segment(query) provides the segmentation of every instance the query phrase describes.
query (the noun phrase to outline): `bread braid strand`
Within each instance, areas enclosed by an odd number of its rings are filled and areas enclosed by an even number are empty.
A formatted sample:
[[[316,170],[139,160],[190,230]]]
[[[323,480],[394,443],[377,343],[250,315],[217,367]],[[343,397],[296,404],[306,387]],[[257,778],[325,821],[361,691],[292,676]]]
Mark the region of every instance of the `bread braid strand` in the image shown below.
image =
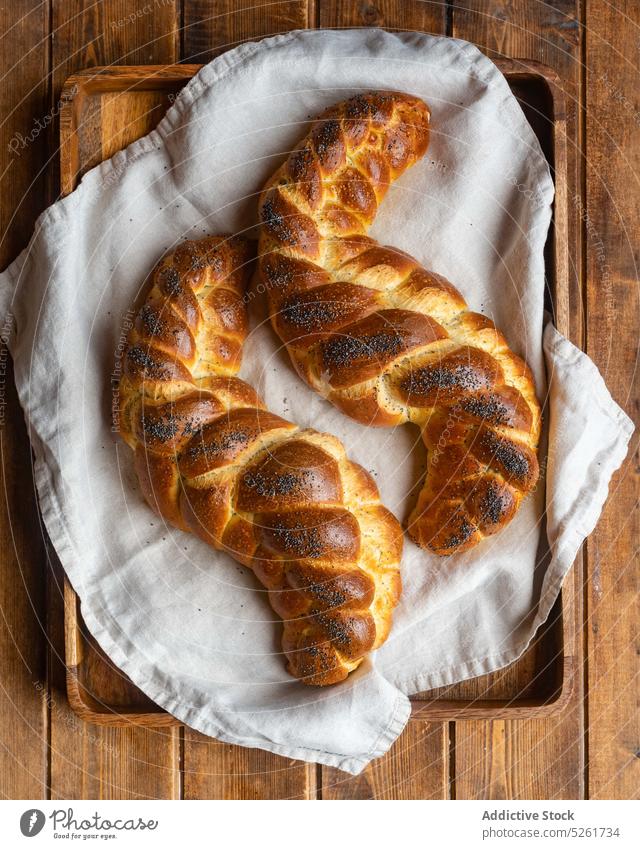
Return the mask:
[[[378,244],[366,234],[391,183],[423,156],[429,143],[430,111],[419,98],[396,92],[374,92],[356,96],[331,108],[314,123],[310,133],[268,182],[260,198],[259,274],[268,292],[272,322],[288,349],[297,371],[312,387],[353,418],[365,424],[385,427],[411,421],[420,427],[427,452],[427,471],[418,502],[408,521],[410,535],[419,544],[442,555],[465,551],[510,522],[524,496],[534,488],[538,477],[537,449],[541,416],[531,372],[488,318],[470,311],[458,290],[441,276],[429,271],[404,252]]]
[[[400,591],[399,565],[402,548],[402,531],[393,516],[381,505],[376,485],[366,471],[348,459],[341,443],[330,435],[302,429],[267,410],[253,389],[237,377],[248,322],[243,298],[252,262],[251,246],[243,239],[219,236],[183,243],[163,258],[152,272],[149,288],[128,339],[115,410],[120,434],[135,452],[135,467],[145,499],[159,515],[180,529],[192,532],[215,548],[224,550],[253,571],[267,591],[271,607],[285,621],[282,642],[290,673],[309,685],[328,685],[342,680],[386,639]]]

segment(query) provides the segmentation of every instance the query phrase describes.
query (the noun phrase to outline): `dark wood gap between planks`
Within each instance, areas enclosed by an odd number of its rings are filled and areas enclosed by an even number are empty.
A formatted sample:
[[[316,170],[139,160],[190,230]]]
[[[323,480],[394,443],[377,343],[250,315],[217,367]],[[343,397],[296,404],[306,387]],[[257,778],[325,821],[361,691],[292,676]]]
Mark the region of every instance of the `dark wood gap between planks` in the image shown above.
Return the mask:
[[[449,758],[448,767],[448,792],[450,800],[456,800],[456,785],[455,762],[456,723],[451,721],[448,725],[448,740],[449,744],[448,753]]]
[[[583,690],[583,777],[584,799],[590,798],[589,772],[589,692],[588,687],[589,665],[589,641],[588,637],[589,621],[589,609],[588,600],[590,569],[589,548],[585,543],[583,547],[582,618],[583,627],[582,638],[583,664],[582,672]],[[587,202],[586,133],[586,72],[588,60],[586,34],[587,25],[586,16],[586,0],[581,0],[580,7],[581,32],[580,47],[580,59],[578,69],[579,96],[577,138],[577,147],[579,159],[579,190],[584,208]],[[581,334],[582,349],[587,350],[588,313],[587,282],[587,227],[586,220],[580,220],[580,241],[582,248],[580,257],[581,305],[583,319]]]
[[[584,799],[590,798],[589,779],[589,606],[586,601],[589,590],[590,563],[589,548],[586,544],[582,546],[584,567],[582,575],[582,655],[583,659],[582,676],[582,697],[583,723],[582,730],[584,754],[583,763],[583,773]],[[587,96],[586,74],[587,66],[587,40],[584,34],[586,30],[586,0],[581,0],[580,19],[582,30],[582,37],[580,41],[580,59],[578,70],[580,101],[578,112],[578,154],[580,158],[580,196],[585,207],[587,202],[587,162],[586,158],[587,144],[586,134]],[[582,350],[587,351],[587,332],[588,328],[587,315],[587,221],[580,221],[580,242],[583,248],[580,258],[580,281],[582,312],[584,319],[582,325]]]

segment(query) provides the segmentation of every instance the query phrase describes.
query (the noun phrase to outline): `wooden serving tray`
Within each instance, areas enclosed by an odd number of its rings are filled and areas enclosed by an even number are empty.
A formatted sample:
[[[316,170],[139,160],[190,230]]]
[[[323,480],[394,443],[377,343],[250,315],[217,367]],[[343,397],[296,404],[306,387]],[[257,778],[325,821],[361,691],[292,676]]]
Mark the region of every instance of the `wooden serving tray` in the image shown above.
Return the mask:
[[[541,717],[560,711],[570,699],[580,658],[578,637],[582,558],[580,554],[548,619],[522,657],[504,670],[412,697],[412,719],[447,720],[474,719],[507,719]],[[199,69],[198,65],[97,67],[72,76],[66,82],[61,99],[61,193],[71,193],[84,173],[155,127],[179,91]],[[519,100],[551,166],[556,189],[554,218],[545,249],[548,306],[553,311],[557,328],[568,336],[568,275],[567,170],[564,102],[554,71],[531,61],[504,60],[496,62]],[[112,726],[134,724],[150,726],[180,725],[179,721],[147,698],[103,653],[88,632],[81,616],[79,600],[67,580],[65,584],[65,653],[68,699],[73,709],[84,720]]]

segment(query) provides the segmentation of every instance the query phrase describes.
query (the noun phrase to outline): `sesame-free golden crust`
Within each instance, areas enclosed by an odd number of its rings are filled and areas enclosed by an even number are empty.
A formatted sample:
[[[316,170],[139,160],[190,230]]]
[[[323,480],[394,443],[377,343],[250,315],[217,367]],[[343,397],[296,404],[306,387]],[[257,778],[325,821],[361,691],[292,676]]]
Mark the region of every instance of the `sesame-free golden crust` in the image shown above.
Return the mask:
[[[250,385],[235,377],[248,324],[243,296],[251,269],[252,251],[246,240],[220,236],[184,243],[164,257],[153,270],[146,298],[129,335],[114,411],[122,438],[135,450],[135,466],[145,500],[168,522],[231,554],[251,569],[267,589],[271,606],[284,619],[283,646],[290,672],[306,684],[325,685],[341,681],[386,639],[400,591],[399,565],[402,551],[402,531],[396,520],[380,503],[378,491],[369,473],[348,459],[342,445],[334,436],[300,428],[269,412]]]
[[[422,100],[399,92],[369,92],[333,106],[314,123],[310,132],[264,187],[260,200],[259,270],[269,298],[272,323],[288,349],[297,371],[313,388],[353,418],[367,425],[390,426],[410,421],[420,426],[428,454],[426,477],[416,507],[409,520],[409,533],[415,541],[441,555],[464,551],[509,523],[525,495],[533,489],[538,477],[537,449],[541,415],[530,370],[508,347],[504,337],[487,317],[470,311],[458,290],[441,276],[426,269],[406,253],[376,242],[366,234],[391,183],[426,153],[431,112]]]

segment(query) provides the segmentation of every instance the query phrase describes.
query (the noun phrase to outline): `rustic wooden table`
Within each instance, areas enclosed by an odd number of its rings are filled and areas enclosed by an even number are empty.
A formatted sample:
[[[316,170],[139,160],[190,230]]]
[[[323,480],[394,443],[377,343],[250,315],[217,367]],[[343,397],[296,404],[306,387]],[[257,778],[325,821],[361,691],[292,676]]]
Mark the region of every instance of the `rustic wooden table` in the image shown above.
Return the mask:
[[[28,439],[13,384],[10,359],[0,356],[0,442],[5,496],[0,521],[0,796],[7,798],[586,798],[637,798],[640,793],[640,745],[637,642],[638,440],[634,438],[627,460],[612,482],[607,508],[586,547],[581,672],[568,707],[561,714],[537,720],[412,722],[389,753],[358,777],[216,742],[186,728],[99,727],[82,723],[68,707],[64,682],[62,576],[48,555],[37,512]],[[640,5],[632,0],[376,0],[280,0],[251,3],[228,0],[48,0],[19,0],[0,8],[2,86],[0,97],[0,264],[3,268],[27,242],[38,213],[59,195],[57,115],[62,84],[76,70],[98,65],[201,63],[243,41],[296,28],[374,26],[451,35],[473,41],[491,56],[536,59],[558,71],[567,100],[569,161],[569,220],[571,336],[597,362],[616,400],[631,414],[639,416],[637,251],[640,204],[640,113],[639,109]]]

